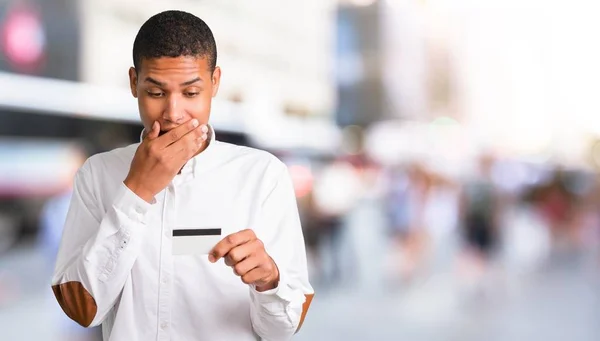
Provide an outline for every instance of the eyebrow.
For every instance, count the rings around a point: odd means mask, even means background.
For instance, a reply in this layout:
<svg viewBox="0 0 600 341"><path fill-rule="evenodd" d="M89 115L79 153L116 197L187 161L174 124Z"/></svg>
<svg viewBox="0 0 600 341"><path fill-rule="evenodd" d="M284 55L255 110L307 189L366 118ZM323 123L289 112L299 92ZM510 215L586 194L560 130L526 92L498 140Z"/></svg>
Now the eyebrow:
<svg viewBox="0 0 600 341"><path fill-rule="evenodd" d="M166 85L164 82L161 82L151 77L146 77L145 82L149 82L162 87ZM180 86L187 86L202 80L200 77L197 77L193 79L182 83L181 82Z"/></svg>
<svg viewBox="0 0 600 341"><path fill-rule="evenodd" d="M202 82L202 79L199 77L197 77L193 79L180 84L180 86L186 86L190 85L199 81Z"/></svg>
<svg viewBox="0 0 600 341"><path fill-rule="evenodd" d="M162 82L161 82L150 77L146 77L145 82L149 82L159 86L163 86L166 84Z"/></svg>

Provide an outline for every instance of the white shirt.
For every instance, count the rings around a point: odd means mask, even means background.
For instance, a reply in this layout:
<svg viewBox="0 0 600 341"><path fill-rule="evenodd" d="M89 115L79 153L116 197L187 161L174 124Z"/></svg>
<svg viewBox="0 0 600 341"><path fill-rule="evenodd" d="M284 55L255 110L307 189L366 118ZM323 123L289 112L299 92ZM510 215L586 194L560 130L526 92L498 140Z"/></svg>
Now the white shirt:
<svg viewBox="0 0 600 341"><path fill-rule="evenodd" d="M292 184L285 165L269 153L217 141L211 127L211 139L206 149L187 163L182 170L163 191L156 195L154 204L149 204L123 185L138 144L95 155L88 159L76 175L73 195L65 226L52 282L54 292L65 313L85 327L102 324L104 341L191 340L241 341L248 340L287 340L294 334L310 302L313 291L308 281L305 248ZM253 230L277 265L280 273L280 281L276 289L260 293L242 282L224 262L210 263L207 255L172 255L172 230L182 226L193 227L222 227L222 237L249 227Z"/></svg>

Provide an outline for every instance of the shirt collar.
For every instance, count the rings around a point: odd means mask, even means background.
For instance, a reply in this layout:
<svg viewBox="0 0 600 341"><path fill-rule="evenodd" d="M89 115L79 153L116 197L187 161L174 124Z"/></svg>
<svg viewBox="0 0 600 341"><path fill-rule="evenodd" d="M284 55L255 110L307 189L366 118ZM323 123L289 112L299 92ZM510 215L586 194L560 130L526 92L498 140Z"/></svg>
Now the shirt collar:
<svg viewBox="0 0 600 341"><path fill-rule="evenodd" d="M208 139L209 143L205 150L188 161L184 166L181 171L181 175L188 174L192 174L194 178L200 173L201 167L200 165L201 161L207 159L211 153L212 154L215 147L216 139L216 134L214 128L211 124L207 124L209 129L208 134L209 134ZM140 143L142 142L144 137L145 129L143 129L140 135Z"/></svg>

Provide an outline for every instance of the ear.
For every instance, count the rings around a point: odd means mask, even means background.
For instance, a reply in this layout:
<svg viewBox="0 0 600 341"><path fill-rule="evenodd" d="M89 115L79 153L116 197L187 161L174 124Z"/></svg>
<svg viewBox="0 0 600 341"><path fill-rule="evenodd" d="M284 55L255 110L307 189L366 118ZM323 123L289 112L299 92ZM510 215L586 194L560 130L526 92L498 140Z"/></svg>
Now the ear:
<svg viewBox="0 0 600 341"><path fill-rule="evenodd" d="M137 98L138 97L137 90L137 82L138 82L136 69L134 67L130 67L129 71L130 89L133 96L133 97Z"/></svg>
<svg viewBox="0 0 600 341"><path fill-rule="evenodd" d="M212 97L214 97L217 95L220 83L221 74L221 70L219 66L216 66L214 72L213 70L212 79L212 84L213 88L212 93Z"/></svg>

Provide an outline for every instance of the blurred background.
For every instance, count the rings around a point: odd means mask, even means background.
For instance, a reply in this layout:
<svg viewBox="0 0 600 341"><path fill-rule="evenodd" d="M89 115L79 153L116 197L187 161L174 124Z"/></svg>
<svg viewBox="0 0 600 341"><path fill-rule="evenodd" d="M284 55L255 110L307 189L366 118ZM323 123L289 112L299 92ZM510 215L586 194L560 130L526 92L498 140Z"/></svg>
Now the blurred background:
<svg viewBox="0 0 600 341"><path fill-rule="evenodd" d="M216 37L223 76L220 92L213 105L211 121L221 140L268 150L286 162L294 181L316 297L297 340L577 340L597 340L600 336L600 176L600 105L597 82L600 78L599 3L591 0L329 0L191 1L0 0L0 340L99 340L99 331L80 328L65 318L50 291L50 278L69 200L73 174L87 156L139 141L140 127L135 100L129 95L127 74L135 33L147 18L164 9L183 9L205 19Z"/></svg>

